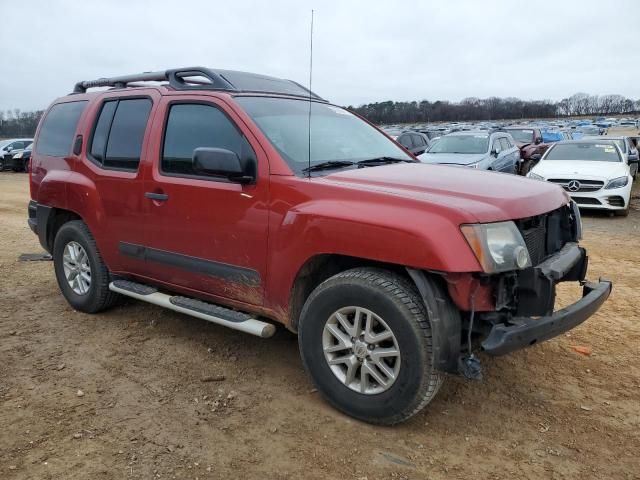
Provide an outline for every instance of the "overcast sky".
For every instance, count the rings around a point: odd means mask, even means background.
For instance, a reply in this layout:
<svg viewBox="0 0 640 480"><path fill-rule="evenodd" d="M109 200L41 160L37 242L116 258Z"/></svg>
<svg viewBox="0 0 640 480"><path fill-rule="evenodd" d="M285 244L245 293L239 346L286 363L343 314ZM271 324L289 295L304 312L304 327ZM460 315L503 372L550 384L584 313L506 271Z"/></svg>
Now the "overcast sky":
<svg viewBox="0 0 640 480"><path fill-rule="evenodd" d="M357 105L371 101L437 99L459 100L466 97L514 96L526 99L548 99L557 100L577 92L596 94L618 93L635 99L640 98L640 0L470 1L430 1L238 0L224 2L201 0L180 1L0 0L0 109L42 109L56 97L69 93L77 80L177 67L199 65L257 72L308 83L310 9L315 9L313 90L337 104Z"/></svg>

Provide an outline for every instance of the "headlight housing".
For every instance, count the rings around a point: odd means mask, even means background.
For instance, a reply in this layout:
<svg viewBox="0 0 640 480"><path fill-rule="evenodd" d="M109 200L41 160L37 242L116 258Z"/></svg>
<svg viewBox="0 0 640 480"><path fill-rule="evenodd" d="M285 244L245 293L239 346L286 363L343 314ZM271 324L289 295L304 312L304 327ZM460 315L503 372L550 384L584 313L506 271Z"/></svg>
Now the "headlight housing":
<svg viewBox="0 0 640 480"><path fill-rule="evenodd" d="M623 187L627 185L629 180L628 176L625 176L621 177L615 178L611 180L606 184L605 189L610 189L619 188Z"/></svg>
<svg viewBox="0 0 640 480"><path fill-rule="evenodd" d="M23 153L21 152L16 154L12 157L15 159L21 159L23 155Z"/></svg>
<svg viewBox="0 0 640 480"><path fill-rule="evenodd" d="M495 223L461 225L461 230L484 271L488 273L496 273L523 269L532 266L528 250L520 232L512 221Z"/></svg>
<svg viewBox="0 0 640 480"><path fill-rule="evenodd" d="M527 175L527 177L532 179L544 181L545 179L545 178L532 172L529 172Z"/></svg>
<svg viewBox="0 0 640 480"><path fill-rule="evenodd" d="M480 162L475 162L477 163L474 163L466 165L469 168L478 169L479 167Z"/></svg>

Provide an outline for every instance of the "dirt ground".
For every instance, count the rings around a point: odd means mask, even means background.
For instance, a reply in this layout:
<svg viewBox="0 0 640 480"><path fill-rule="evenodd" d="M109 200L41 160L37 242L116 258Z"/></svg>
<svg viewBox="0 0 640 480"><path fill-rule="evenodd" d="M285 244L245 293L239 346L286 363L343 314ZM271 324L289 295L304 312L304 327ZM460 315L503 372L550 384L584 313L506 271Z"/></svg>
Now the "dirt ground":
<svg viewBox="0 0 640 480"><path fill-rule="evenodd" d="M246 478L251 479L515 479L640 479L640 324L638 282L640 278L640 188L636 188L633 210L628 218L585 214L585 240L591 259L589 278L605 276L615 281L612 296L599 313L574 331L525 351L499 358L482 357L485 379L479 383L450 376L432 404L407 423L387 428L369 426L340 414L323 402L302 370L295 336L282 329L272 339L264 340L135 301L99 315L86 315L71 310L56 287L52 262L17 262L18 255L42 251L26 224L26 208L29 196L26 174L0 173L0 460L0 479ZM579 293L578 286L562 286L561 303L571 303ZM574 346L589 347L591 355L576 353Z"/></svg>

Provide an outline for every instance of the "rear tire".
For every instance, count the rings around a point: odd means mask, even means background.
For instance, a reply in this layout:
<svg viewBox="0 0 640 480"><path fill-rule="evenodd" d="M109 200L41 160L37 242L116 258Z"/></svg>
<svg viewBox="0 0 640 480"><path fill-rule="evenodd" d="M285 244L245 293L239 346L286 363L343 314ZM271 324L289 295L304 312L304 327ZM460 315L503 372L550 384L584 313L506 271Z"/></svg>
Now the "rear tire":
<svg viewBox="0 0 640 480"><path fill-rule="evenodd" d="M299 346L304 366L321 394L331 405L346 414L366 422L389 425L401 422L416 414L430 402L438 391L444 376L433 368L434 362L431 327L424 303L412 283L400 275L378 268L356 268L338 274L325 281L311 293L302 310L299 327ZM355 328L359 322L361 330Z"/></svg>
<svg viewBox="0 0 640 480"><path fill-rule="evenodd" d="M109 272L101 257L93 237L85 223L79 220L75 220L65 223L58 231L54 241L53 254L54 268L59 287L64 297L74 309L88 313L96 313L112 306L119 300L120 295L109 290L110 276Z"/></svg>

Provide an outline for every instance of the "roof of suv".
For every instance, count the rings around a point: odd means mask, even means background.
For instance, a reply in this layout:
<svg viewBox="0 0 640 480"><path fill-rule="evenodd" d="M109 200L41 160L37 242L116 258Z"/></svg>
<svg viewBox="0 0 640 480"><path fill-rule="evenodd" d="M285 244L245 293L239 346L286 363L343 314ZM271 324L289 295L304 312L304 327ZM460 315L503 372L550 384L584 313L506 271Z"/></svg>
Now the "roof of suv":
<svg viewBox="0 0 640 480"><path fill-rule="evenodd" d="M177 90L209 90L242 93L246 92L257 93L271 93L299 97L321 101L327 101L294 81L252 73L202 67L186 67L153 72L145 72L137 74L81 81L75 84L73 93L85 93L89 88L102 87L108 87L123 88L144 86L145 82L162 82L162 85Z"/></svg>

